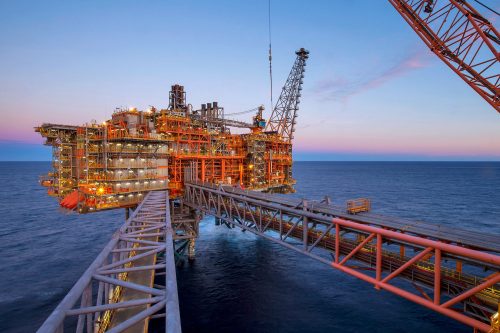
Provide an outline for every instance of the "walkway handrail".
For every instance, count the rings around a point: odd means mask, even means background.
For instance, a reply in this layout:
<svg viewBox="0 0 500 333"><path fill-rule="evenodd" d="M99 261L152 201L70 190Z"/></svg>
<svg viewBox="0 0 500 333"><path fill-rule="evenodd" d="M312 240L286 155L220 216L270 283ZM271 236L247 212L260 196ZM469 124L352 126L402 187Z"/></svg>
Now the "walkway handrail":
<svg viewBox="0 0 500 333"><path fill-rule="evenodd" d="M166 279L165 283L166 293L166 332L177 333L181 333L181 324L177 284L175 261L173 260L166 260ZM168 193L167 195L166 202L166 226L165 247L166 245L165 257L170 258L175 258L173 238L174 232L172 226L169 205Z"/></svg>

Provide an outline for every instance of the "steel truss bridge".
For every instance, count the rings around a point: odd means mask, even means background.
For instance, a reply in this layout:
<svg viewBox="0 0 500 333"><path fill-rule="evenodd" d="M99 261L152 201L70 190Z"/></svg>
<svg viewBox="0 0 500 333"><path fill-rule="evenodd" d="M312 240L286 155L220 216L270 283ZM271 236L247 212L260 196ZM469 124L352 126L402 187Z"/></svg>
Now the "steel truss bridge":
<svg viewBox="0 0 500 333"><path fill-rule="evenodd" d="M191 259L194 255L194 241L198 234L198 226L202 213L215 216L216 222L232 227L239 227L326 264L330 267L367 282L377 289L383 289L456 320L481 332L499 332L500 326L498 315L500 300L500 244L498 235L485 234L384 216L367 212L354 215L346 213L345 209L331 204L328 198L320 202L293 198L282 195L248 191L237 188L193 181L186 183L184 198L175 201L169 200L167 191L150 192L49 317L38 332L61 332L65 329L78 332L181 332L175 265L186 253Z"/></svg>
<svg viewBox="0 0 500 333"><path fill-rule="evenodd" d="M167 191L155 191L148 194L117 232L40 328L37 332L61 332L69 330L81 333L86 332L147 332L148 328L156 331L181 332L175 263L187 249L190 256L194 255L194 240L198 235L198 217L179 210L169 199Z"/></svg>

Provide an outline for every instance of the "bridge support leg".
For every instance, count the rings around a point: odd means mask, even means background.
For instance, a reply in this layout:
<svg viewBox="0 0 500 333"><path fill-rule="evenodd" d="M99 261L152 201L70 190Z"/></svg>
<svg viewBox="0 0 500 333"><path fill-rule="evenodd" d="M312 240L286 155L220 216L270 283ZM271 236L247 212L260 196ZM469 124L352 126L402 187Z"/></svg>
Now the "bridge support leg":
<svg viewBox="0 0 500 333"><path fill-rule="evenodd" d="M193 238L189 240L188 249L188 260L190 261L194 261L195 259L195 239Z"/></svg>
<svg viewBox="0 0 500 333"><path fill-rule="evenodd" d="M171 207L172 215L172 224L176 234L182 241L178 247L178 258L181 254L185 258L186 249L187 251L187 256L189 261L194 261L195 257L195 245L196 239L199 235L199 223L201 218L201 214L197 210L183 204L184 202L180 201Z"/></svg>

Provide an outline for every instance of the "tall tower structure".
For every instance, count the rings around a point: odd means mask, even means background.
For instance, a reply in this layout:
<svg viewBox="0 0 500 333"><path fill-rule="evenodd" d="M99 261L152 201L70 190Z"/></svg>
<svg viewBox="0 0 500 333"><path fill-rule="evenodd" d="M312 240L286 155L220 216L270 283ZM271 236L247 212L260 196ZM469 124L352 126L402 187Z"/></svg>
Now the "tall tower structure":
<svg viewBox="0 0 500 333"><path fill-rule="evenodd" d="M291 142L293 138L294 128L296 121L297 113L299 106L306 63L310 52L302 48L295 52L297 57L285 84L282 89L280 96L273 110L266 128L266 132L275 132L281 136L286 141Z"/></svg>

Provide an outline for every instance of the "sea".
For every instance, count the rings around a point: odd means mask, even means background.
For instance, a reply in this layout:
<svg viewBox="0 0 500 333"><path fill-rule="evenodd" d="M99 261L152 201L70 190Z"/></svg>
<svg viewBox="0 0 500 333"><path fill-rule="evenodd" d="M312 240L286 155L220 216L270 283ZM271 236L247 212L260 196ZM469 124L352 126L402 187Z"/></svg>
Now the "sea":
<svg viewBox="0 0 500 333"><path fill-rule="evenodd" d="M205 217L200 228L200 236L196 243L196 260L177 269L182 327L185 332L472 332L470 328L448 318L384 291L377 291L372 286L316 261L247 232L215 225L213 217ZM121 210L79 215L62 210L38 183L38 177L49 170L50 162L0 162L0 332L35 332L109 240L111 235L124 222L125 212ZM295 162L294 175L297 181L295 197L318 200L328 195L335 204L344 205L346 200L361 197L371 198L374 212L460 228L500 235L500 163L490 162Z"/></svg>

